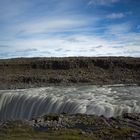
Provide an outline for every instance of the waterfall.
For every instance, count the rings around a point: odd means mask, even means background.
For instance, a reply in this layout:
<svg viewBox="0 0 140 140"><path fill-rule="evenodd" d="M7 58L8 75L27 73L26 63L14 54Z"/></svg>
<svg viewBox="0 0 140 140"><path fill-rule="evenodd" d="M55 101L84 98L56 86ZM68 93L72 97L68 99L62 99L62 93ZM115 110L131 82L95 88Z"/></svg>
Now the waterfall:
<svg viewBox="0 0 140 140"><path fill-rule="evenodd" d="M52 113L66 113L70 114L83 113L90 114L103 115L107 117L116 116L120 115L124 113L140 113L140 96L139 98L140 87L136 86L129 87L121 86L111 86L104 86L100 87L96 86L76 86L74 87L55 87L35 88L29 89L7 90L0 90L0 120L4 120L27 119L31 119L32 117L39 116Z"/></svg>

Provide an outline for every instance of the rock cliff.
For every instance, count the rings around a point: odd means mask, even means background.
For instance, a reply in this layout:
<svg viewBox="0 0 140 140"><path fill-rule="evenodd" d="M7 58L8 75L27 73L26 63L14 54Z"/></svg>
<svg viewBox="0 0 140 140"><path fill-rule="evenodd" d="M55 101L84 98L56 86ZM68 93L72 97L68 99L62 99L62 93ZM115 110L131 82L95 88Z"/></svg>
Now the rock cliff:
<svg viewBox="0 0 140 140"><path fill-rule="evenodd" d="M140 82L140 58L122 57L68 57L64 58L22 58L10 59L0 60L0 89L15 88L25 88L32 87L47 86L51 84L60 85L84 84L139 84Z"/></svg>

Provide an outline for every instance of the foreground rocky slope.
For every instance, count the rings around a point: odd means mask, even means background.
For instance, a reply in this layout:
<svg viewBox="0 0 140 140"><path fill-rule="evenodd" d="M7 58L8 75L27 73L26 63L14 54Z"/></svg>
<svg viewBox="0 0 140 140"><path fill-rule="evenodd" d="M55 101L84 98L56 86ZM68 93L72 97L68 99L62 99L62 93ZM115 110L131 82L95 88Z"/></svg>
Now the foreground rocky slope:
<svg viewBox="0 0 140 140"><path fill-rule="evenodd" d="M27 139L31 140L35 139L40 140L57 140L55 139L64 140L139 140L140 138L140 114L125 114L122 116L115 118L108 118L108 119L104 117L103 116L99 117L92 115L84 115L80 114L72 115L60 114L62 115L48 115L37 118L35 118L29 121L25 121L3 122L0 125L0 139L4 140L8 139L9 140L16 140L18 139L23 140Z"/></svg>
<svg viewBox="0 0 140 140"><path fill-rule="evenodd" d="M123 84L130 84L135 83L139 84L140 82L140 58L120 57L69 57L67 58L20 58L14 59L0 60L0 89L15 88L23 88L43 86L47 86L51 84L59 85L64 84L62 85L83 84Z"/></svg>

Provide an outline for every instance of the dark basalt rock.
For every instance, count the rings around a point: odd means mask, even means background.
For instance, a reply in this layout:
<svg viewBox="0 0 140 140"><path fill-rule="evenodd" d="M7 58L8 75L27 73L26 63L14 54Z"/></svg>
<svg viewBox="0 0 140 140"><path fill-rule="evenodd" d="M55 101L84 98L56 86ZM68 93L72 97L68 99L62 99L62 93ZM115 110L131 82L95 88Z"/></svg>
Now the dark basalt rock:
<svg viewBox="0 0 140 140"><path fill-rule="evenodd" d="M10 59L0 60L0 89L15 88L21 88L36 87L52 85L61 85L84 84L97 84L101 85L106 84L140 84L140 58L122 57L68 57L66 58L22 58Z"/></svg>

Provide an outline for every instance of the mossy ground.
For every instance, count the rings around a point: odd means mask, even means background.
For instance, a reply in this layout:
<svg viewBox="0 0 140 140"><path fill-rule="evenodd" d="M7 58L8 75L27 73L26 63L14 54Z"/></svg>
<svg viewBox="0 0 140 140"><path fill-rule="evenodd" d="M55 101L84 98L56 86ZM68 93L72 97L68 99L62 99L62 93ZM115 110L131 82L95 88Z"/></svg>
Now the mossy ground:
<svg viewBox="0 0 140 140"><path fill-rule="evenodd" d="M20 130L8 132L4 134L5 133L1 133L0 136L0 140L57 140L55 139L60 140L95 140L97 139L93 137L95 136L89 136L81 134L79 130L73 129L73 130L71 129L55 131L44 132L28 131L24 129L22 130Z"/></svg>
<svg viewBox="0 0 140 140"><path fill-rule="evenodd" d="M31 127L30 126L14 122L14 123L6 128L0 130L0 140L57 140L55 139L60 140L98 140L93 136L91 136L84 134L81 133L81 130L75 129L67 129L57 130L41 131L37 131L35 130Z"/></svg>
<svg viewBox="0 0 140 140"><path fill-rule="evenodd" d="M64 128L60 130L56 130L38 131L34 129L34 128L29 125L22 122L10 122L10 123L6 125L6 127L0 129L0 140L96 140L109 139L114 140L118 139L125 138L129 137L134 131L132 128L126 127L116 128L112 128L105 126L100 127L97 131L96 129L93 133L87 133L79 129L75 128L74 129Z"/></svg>

